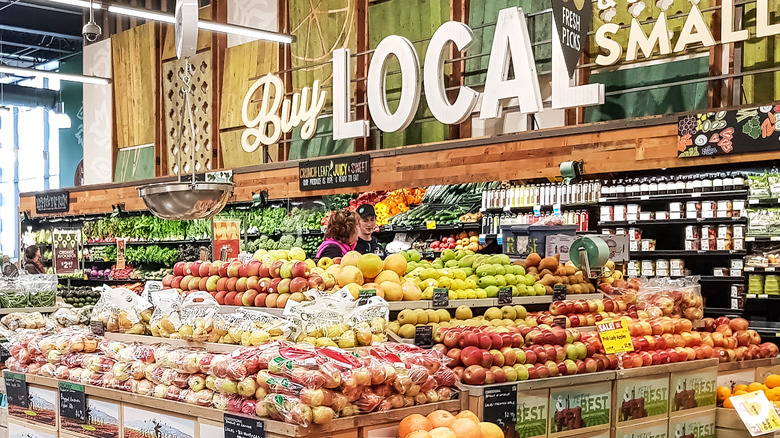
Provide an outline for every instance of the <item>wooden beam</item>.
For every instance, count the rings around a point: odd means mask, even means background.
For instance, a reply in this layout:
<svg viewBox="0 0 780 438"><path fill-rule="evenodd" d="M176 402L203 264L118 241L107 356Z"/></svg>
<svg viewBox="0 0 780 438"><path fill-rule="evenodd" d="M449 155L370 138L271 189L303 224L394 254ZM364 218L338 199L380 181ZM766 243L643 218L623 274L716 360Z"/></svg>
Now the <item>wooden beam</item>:
<svg viewBox="0 0 780 438"><path fill-rule="evenodd" d="M369 41L368 5L368 0L356 0L356 5L357 35L356 39L357 43L356 49L358 54L355 58L356 68L356 76L357 80L355 84L356 89L355 98L355 117L359 120L369 120L369 113L367 105L367 81L366 81L370 56L367 52L370 48ZM358 138L354 140L354 148L355 152L362 152L373 148L369 133L369 137Z"/></svg>

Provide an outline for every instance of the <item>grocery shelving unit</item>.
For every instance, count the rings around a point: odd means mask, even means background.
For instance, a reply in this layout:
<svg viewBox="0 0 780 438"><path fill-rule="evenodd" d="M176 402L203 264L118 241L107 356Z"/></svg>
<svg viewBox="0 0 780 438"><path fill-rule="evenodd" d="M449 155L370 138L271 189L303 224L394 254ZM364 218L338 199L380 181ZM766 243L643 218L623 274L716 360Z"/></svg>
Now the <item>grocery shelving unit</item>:
<svg viewBox="0 0 780 438"><path fill-rule="evenodd" d="M19 313L17 312L26 313L38 312L43 313L51 313L57 310L57 306L53 307L31 307L9 308L0 308L0 315L6 315L12 313Z"/></svg>

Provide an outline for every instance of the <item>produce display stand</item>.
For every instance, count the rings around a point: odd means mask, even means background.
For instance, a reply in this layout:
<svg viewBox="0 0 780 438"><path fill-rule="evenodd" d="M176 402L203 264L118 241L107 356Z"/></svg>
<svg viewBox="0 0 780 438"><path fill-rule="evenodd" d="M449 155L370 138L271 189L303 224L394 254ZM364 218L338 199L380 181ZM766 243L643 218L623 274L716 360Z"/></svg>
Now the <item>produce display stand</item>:
<svg viewBox="0 0 780 438"><path fill-rule="evenodd" d="M6 315L12 313L31 313L35 312L46 313L52 313L56 311L58 307L54 306L52 307L32 307L10 308L0 308L0 315Z"/></svg>
<svg viewBox="0 0 780 438"><path fill-rule="evenodd" d="M748 384L755 381L763 382L768 374L780 372L780 357L723 363L718 366L718 386L726 386L731 387L736 384L741 383ZM735 409L719 407L716 410L716 435L738 438L746 438L751 437ZM780 432L772 434L762 435L768 437L780 437Z"/></svg>
<svg viewBox="0 0 780 438"><path fill-rule="evenodd" d="M549 437L631 437L632 433L642 430L661 430L670 432L669 436L675 436L669 425L709 419L711 414L714 425L715 401L715 378L718 368L717 358L594 373L478 386L458 384L464 395L468 397L468 407L482 419L486 418L486 395L497 389L517 388L517 423L519 436L526 438ZM689 376L697 376L703 380L697 388L711 388L712 392L700 390L699 405L695 408L675 410L676 387L671 385ZM585 419L600 418L599 424L566 430L554 431L556 411L571 407L580 408L579 414ZM635 399L641 399L640 405L647 411L635 418L623 415L624 409L629 408ZM624 397L627 391L633 397L627 401ZM704 399L712 399L712 403L702 403ZM566 402L573 403L567 408Z"/></svg>
<svg viewBox="0 0 780 438"><path fill-rule="evenodd" d="M304 427L264 418L266 436L270 438L295 437L371 438L385 435L388 431L397 426L401 419L413 413L417 413L425 415L438 409L456 412L465 409L466 397L452 400L381 412L338 418L327 424ZM110 400L121 405L123 412L127 407L137 410L148 411L150 418L155 415L170 415L190 421L198 425L194 438L220 438L201 432L205 425L222 430L225 412L214 409L106 388L84 385L87 399L94 397L105 400ZM28 385L46 388L58 389L59 380L35 375L25 374ZM19 421L35 425L34 421L24 419ZM57 407L57 424L60 424L59 411ZM70 436L93 436L91 435L73 434ZM120 424L125 422L120 418Z"/></svg>

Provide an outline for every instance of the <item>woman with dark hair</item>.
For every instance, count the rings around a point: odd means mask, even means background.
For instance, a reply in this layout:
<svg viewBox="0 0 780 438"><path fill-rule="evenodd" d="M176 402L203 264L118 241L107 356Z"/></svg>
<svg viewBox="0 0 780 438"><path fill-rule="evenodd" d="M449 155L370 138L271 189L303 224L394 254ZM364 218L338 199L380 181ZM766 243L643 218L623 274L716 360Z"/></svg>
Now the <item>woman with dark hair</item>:
<svg viewBox="0 0 780 438"><path fill-rule="evenodd" d="M317 259L324 257L334 258L341 257L348 252L354 250L358 237L358 227L359 221L357 213L347 210L340 210L333 213L329 221L325 234L325 239L318 249L316 256Z"/></svg>
<svg viewBox="0 0 780 438"><path fill-rule="evenodd" d="M29 274L44 274L45 270L43 266L40 262L40 258L41 256L39 247L36 245L31 245L25 249L25 253L24 268Z"/></svg>

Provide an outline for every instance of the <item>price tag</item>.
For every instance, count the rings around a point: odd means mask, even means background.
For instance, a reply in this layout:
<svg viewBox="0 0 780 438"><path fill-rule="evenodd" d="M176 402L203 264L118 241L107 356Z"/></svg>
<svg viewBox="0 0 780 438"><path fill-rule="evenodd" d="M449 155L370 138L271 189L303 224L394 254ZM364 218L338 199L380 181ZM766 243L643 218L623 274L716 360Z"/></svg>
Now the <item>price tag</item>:
<svg viewBox="0 0 780 438"><path fill-rule="evenodd" d="M538 216L537 217L541 215L541 206L539 205L534 205L533 210L534 216Z"/></svg>
<svg viewBox="0 0 780 438"><path fill-rule="evenodd" d="M264 421L256 418L252 418L226 413L224 415L224 438L266 438L266 433Z"/></svg>
<svg viewBox="0 0 780 438"><path fill-rule="evenodd" d="M514 428L517 422L517 385L506 385L493 388L484 387L483 416L483 421L493 423L505 430L508 428Z"/></svg>
<svg viewBox="0 0 780 438"><path fill-rule="evenodd" d="M504 287L499 289L498 294L498 305L507 305L512 304L512 291L510 287Z"/></svg>
<svg viewBox="0 0 780 438"><path fill-rule="evenodd" d="M503 207L503 211L506 212L511 212L511 207L510 205L506 205Z"/></svg>
<svg viewBox="0 0 780 438"><path fill-rule="evenodd" d="M432 336L433 332L433 326L427 325L417 326L415 329L414 341L414 345L423 348L431 348L433 345L433 340Z"/></svg>
<svg viewBox="0 0 780 438"><path fill-rule="evenodd" d="M600 197L599 199L599 203L606 202L607 200L607 198L605 197Z"/></svg>
<svg viewBox="0 0 780 438"><path fill-rule="evenodd" d="M566 285L555 285L553 288L553 301L561 301L566 300L567 295L566 290Z"/></svg>
<svg viewBox="0 0 780 438"><path fill-rule="evenodd" d="M630 352L634 350L627 324L625 319L619 319L621 320L606 322L597 322L596 324L598 333L603 345L606 354L613 354L625 352Z"/></svg>
<svg viewBox="0 0 780 438"><path fill-rule="evenodd" d="M775 267L766 267L765 270L767 272L773 272L775 271Z"/></svg>
<svg viewBox="0 0 780 438"><path fill-rule="evenodd" d="M372 289L368 290L359 290L358 303L359 305L363 305L367 304L369 298L376 296L376 290Z"/></svg>
<svg viewBox="0 0 780 438"><path fill-rule="evenodd" d="M116 257L117 257L116 267L119 271L125 268L125 258L126 240L122 239L116 240L117 248L117 253Z"/></svg>
<svg viewBox="0 0 780 438"><path fill-rule="evenodd" d="M760 435L780 430L780 419L774 409L772 404L767 398L763 391L757 391L749 393L730 397L730 400L743 423L752 436Z"/></svg>
<svg viewBox="0 0 780 438"><path fill-rule="evenodd" d="M432 303L434 307L449 307L449 293L448 289L444 288L434 288L433 295Z"/></svg>
<svg viewBox="0 0 780 438"><path fill-rule="evenodd" d="M478 238L479 242L480 245L484 245L486 240L486 235L484 234L479 234Z"/></svg>
<svg viewBox="0 0 780 438"><path fill-rule="evenodd" d="M554 215L561 215L562 213L561 205L558 203L556 203L552 205Z"/></svg>
<svg viewBox="0 0 780 438"><path fill-rule="evenodd" d="M694 198L699 198L701 197L701 193L699 192L695 192L697 193L691 193L691 197Z"/></svg>
<svg viewBox="0 0 780 438"><path fill-rule="evenodd" d="M24 409L28 409L28 393L26 380L26 376L23 374L9 372L5 372L4 377L6 389L7 400L7 404L19 407Z"/></svg>
<svg viewBox="0 0 780 438"><path fill-rule="evenodd" d="M640 198L640 200L644 201L645 200L649 200L650 198L650 196L648 195L641 195Z"/></svg>
<svg viewBox="0 0 780 438"><path fill-rule="evenodd" d="M734 310L739 310L739 304L738 299L731 299L731 309Z"/></svg>
<svg viewBox="0 0 780 438"><path fill-rule="evenodd" d="M780 241L780 236L772 236L770 239L770 241Z"/></svg>
<svg viewBox="0 0 780 438"><path fill-rule="evenodd" d="M497 234L496 240L497 238L497 243L498 245L502 245L503 243L503 234Z"/></svg>
<svg viewBox="0 0 780 438"><path fill-rule="evenodd" d="M626 222L630 225L636 224L636 220L629 220Z"/></svg>
<svg viewBox="0 0 780 438"><path fill-rule="evenodd" d="M60 416L76 420L86 424L86 399L83 385L61 381L59 383L59 396Z"/></svg>
<svg viewBox="0 0 780 438"><path fill-rule="evenodd" d="M562 316L553 319L552 324L553 326L557 326L566 329L566 317Z"/></svg>
<svg viewBox="0 0 780 438"><path fill-rule="evenodd" d="M760 203L760 200L758 199L749 199L748 202L751 205L755 205Z"/></svg>
<svg viewBox="0 0 780 438"><path fill-rule="evenodd" d="M746 294L745 298L753 299L757 298L757 294ZM733 301L736 302L736 300Z"/></svg>
<svg viewBox="0 0 780 438"><path fill-rule="evenodd" d="M767 294L758 294L758 296L757 297L761 299L768 299L769 297L769 295Z"/></svg>
<svg viewBox="0 0 780 438"><path fill-rule="evenodd" d="M754 267L745 267L744 270L748 272L753 272L755 270Z"/></svg>
<svg viewBox="0 0 780 438"><path fill-rule="evenodd" d="M426 221L426 228L430 230L432 229L436 229L436 221L434 220L430 220L432 221Z"/></svg>
<svg viewBox="0 0 780 438"><path fill-rule="evenodd" d="M104 322L95 320L90 322L90 328L92 332L93 333L99 336L104 336L105 330L105 328L103 323Z"/></svg>
<svg viewBox="0 0 780 438"><path fill-rule="evenodd" d="M745 241L748 242L754 242L756 240L755 237L749 236L745 238Z"/></svg>

